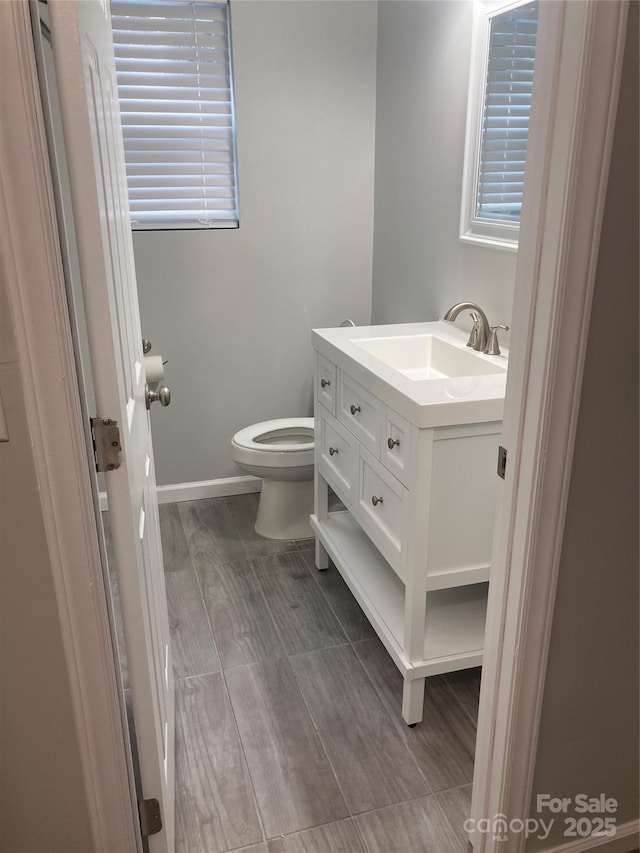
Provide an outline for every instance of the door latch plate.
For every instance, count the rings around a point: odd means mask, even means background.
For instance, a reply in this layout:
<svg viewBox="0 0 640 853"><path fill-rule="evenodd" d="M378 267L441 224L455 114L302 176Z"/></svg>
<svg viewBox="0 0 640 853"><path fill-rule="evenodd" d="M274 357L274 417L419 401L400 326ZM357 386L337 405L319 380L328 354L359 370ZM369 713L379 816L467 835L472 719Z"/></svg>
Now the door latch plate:
<svg viewBox="0 0 640 853"><path fill-rule="evenodd" d="M117 421L106 418L92 418L91 423L96 471L101 472L107 472L119 468L121 464L121 448L119 427Z"/></svg>
<svg viewBox="0 0 640 853"><path fill-rule="evenodd" d="M160 805L158 800L154 798L144 799L139 801L139 810L141 829L143 837L159 833L163 826Z"/></svg>
<svg viewBox="0 0 640 853"><path fill-rule="evenodd" d="M506 466L507 460L507 451L503 446L499 446L498 456L497 473L500 478L505 479Z"/></svg>

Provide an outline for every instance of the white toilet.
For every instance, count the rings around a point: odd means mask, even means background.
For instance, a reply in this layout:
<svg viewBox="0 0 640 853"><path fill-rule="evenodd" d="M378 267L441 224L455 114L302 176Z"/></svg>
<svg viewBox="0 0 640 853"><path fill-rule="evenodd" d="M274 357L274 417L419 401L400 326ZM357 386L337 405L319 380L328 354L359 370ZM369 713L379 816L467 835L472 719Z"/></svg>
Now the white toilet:
<svg viewBox="0 0 640 853"><path fill-rule="evenodd" d="M313 537L308 517L313 511L314 418L290 418L272 420L252 425L237 432L232 439L231 456L238 466L249 474L262 478L263 482L255 527L257 533L267 538L278 539L299 539Z"/></svg>

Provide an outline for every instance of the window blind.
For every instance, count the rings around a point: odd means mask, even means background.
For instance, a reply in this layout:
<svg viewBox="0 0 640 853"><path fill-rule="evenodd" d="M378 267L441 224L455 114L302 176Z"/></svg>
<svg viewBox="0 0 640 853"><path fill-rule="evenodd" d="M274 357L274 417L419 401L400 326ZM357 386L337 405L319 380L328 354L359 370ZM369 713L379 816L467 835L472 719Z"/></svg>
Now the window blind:
<svg viewBox="0 0 640 853"><path fill-rule="evenodd" d="M521 209L536 43L538 2L532 2L493 17L490 28L486 85L484 101L475 217L519 223Z"/></svg>
<svg viewBox="0 0 640 853"><path fill-rule="evenodd" d="M234 115L228 4L173 0L136 0L112 0L111 9L118 88L125 148L130 212L133 229L213 228L238 226Z"/></svg>

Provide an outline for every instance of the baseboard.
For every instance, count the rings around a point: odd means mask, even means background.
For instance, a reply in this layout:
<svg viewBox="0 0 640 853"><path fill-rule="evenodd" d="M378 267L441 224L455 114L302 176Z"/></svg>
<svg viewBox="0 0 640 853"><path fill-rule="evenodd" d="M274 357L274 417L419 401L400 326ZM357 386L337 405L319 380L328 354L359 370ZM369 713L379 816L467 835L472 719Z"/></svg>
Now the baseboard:
<svg viewBox="0 0 640 853"><path fill-rule="evenodd" d="M640 820L635 820L618 826L615 836L608 837L604 836L579 838L552 848L545 849L542 853L586 853L586 851L597 850L601 853L634 853L639 849L640 826Z"/></svg>
<svg viewBox="0 0 640 853"><path fill-rule="evenodd" d="M262 479L246 475L212 480L159 486L157 490L159 504L187 501L216 497L221 497L260 492L262 484Z"/></svg>
<svg viewBox="0 0 640 853"><path fill-rule="evenodd" d="M163 504L217 497L222 497L259 492L261 490L262 480L248 475L203 481L165 485L157 488L158 503ZM108 509L107 493L101 492L99 496L101 512Z"/></svg>

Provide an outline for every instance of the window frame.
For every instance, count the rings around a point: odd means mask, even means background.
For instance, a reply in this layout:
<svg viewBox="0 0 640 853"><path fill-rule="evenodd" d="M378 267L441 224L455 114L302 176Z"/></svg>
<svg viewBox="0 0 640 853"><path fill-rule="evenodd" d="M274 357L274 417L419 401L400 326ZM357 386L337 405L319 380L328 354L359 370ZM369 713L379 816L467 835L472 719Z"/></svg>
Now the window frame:
<svg viewBox="0 0 640 853"><path fill-rule="evenodd" d="M475 216L476 207L487 71L491 22L494 17L527 4L529 0L474 0L470 71L466 125L459 240L463 242L516 252L518 248L520 224Z"/></svg>

